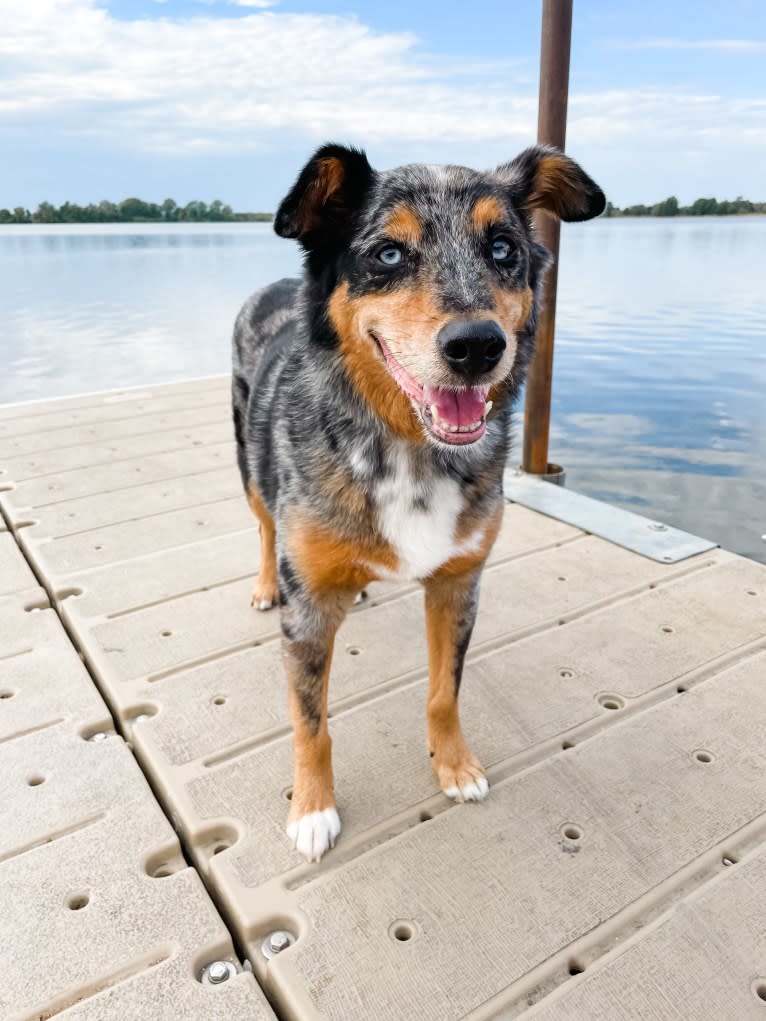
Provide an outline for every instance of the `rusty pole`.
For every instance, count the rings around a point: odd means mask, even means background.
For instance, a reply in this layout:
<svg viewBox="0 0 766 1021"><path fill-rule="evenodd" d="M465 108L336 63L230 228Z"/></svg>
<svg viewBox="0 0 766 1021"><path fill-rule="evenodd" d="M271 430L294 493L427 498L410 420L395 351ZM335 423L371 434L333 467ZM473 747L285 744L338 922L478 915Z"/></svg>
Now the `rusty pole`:
<svg viewBox="0 0 766 1021"><path fill-rule="evenodd" d="M541 241L554 257L554 262L546 277L544 303L537 330L534 355L529 368L526 395L522 469L529 473L541 475L549 472L548 452L553 364L556 295L560 229L559 219L540 212L536 218L536 228ZM543 0L538 123L538 142L564 149L565 143L573 0Z"/></svg>

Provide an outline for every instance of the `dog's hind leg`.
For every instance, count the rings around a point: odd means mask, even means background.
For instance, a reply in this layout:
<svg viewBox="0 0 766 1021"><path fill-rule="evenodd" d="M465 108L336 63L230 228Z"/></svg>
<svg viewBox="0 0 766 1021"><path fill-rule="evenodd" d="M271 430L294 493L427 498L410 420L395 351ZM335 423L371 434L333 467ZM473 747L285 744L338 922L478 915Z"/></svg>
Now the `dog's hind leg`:
<svg viewBox="0 0 766 1021"><path fill-rule="evenodd" d="M277 572L276 533L273 519L253 484L249 483L247 489L248 502L259 523L261 546L261 557L258 578L252 593L251 604L263 611L270 609L278 604L279 600Z"/></svg>
<svg viewBox="0 0 766 1021"><path fill-rule="evenodd" d="M489 788L482 766L470 751L462 733L458 710L458 698L464 659L473 629L478 601L481 566L458 576L437 575L425 581L425 600L429 661L429 689L427 711L429 748L433 766L444 793L458 801L481 800L486 796Z"/></svg>

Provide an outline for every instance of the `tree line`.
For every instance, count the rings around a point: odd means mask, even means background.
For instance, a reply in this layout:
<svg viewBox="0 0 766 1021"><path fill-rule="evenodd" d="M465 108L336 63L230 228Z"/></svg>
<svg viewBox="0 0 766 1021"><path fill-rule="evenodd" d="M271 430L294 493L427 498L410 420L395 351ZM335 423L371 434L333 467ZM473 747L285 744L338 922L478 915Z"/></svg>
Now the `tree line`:
<svg viewBox="0 0 766 1021"><path fill-rule="evenodd" d="M698 198L691 205L681 206L675 196L671 196L666 199L650 206L641 204L633 205L621 209L608 202L604 213L606 217L635 216L651 216L668 217L680 215L687 216L729 215L753 213L766 213L766 203L757 203L738 197L733 200L718 200L714 198Z"/></svg>
<svg viewBox="0 0 766 1021"><path fill-rule="evenodd" d="M158 204L135 198L128 198L117 204L106 200L82 206L68 201L57 207L48 202L41 202L34 212L20 206L13 209L0 208L0 224L19 223L60 223L181 222L267 222L273 220L273 214L264 212L234 212L230 206L217 199L209 204L195 199L182 206L169 198ZM690 205L682 207L674 195L652 205L638 204L620 208L608 201L604 213L605 217L731 215L753 213L766 213L766 203L757 203L741 198L719 201L714 198L699 198Z"/></svg>
<svg viewBox="0 0 766 1021"><path fill-rule="evenodd" d="M13 209L0 208L0 223L91 223L158 222L168 223L185 222L219 222L272 221L272 213L248 213L234 212L231 207L220 200L215 200L208 205L205 201L194 200L182 206L169 198L158 204L135 198L128 198L118 203L103 200L96 204L92 203L85 206L67 202L57 207L48 202L41 202L34 212L20 206Z"/></svg>

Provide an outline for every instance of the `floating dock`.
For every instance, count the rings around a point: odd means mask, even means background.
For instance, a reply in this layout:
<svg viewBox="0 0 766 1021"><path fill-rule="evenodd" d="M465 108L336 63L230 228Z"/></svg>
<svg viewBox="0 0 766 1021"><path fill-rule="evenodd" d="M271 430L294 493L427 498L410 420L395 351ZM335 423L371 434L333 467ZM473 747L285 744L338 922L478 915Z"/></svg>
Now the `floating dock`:
<svg viewBox="0 0 766 1021"><path fill-rule="evenodd" d="M277 612L255 612L248 601L258 563L258 529L242 495L231 432L227 378L0 408L0 1020L5 1021L178 1021L443 1021L528 1018L532 1021L765 1021L766 1004L766 568L663 526L510 474L504 525L487 569L461 696L464 729L493 786L484 804L455 805L439 792L425 748L426 649L420 589L412 585L373 585L369 599L350 614L337 639L331 685L336 791L344 829L338 845L317 867L291 852L284 830L293 772Z"/></svg>

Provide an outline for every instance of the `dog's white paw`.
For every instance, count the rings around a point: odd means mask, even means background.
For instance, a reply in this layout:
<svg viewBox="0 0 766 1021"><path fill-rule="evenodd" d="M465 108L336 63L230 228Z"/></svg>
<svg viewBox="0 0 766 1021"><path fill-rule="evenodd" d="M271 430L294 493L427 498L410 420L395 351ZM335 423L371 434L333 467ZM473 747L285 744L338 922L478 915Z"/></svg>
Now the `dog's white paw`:
<svg viewBox="0 0 766 1021"><path fill-rule="evenodd" d="M489 789L489 783L484 775L480 775L473 779L467 779L459 785L453 785L443 789L444 793L449 797L458 802L473 801L481 801L487 796Z"/></svg>
<svg viewBox="0 0 766 1021"><path fill-rule="evenodd" d="M266 581L264 582L259 576L252 591L251 600L251 605L260 611L267 611L278 605L279 601L279 594L277 586Z"/></svg>
<svg viewBox="0 0 766 1021"><path fill-rule="evenodd" d="M341 831L341 822L335 807L306 814L299 819L288 824L287 833L294 848L310 862L318 862L326 851L334 846L335 842Z"/></svg>

